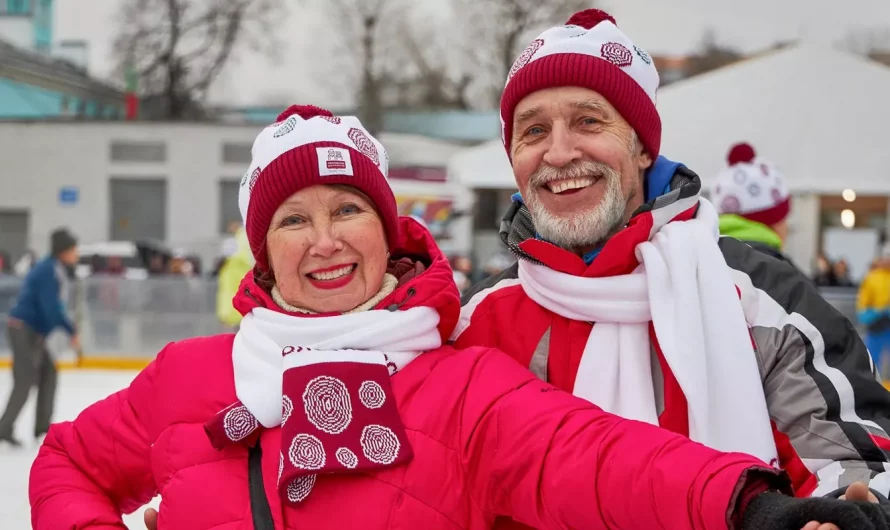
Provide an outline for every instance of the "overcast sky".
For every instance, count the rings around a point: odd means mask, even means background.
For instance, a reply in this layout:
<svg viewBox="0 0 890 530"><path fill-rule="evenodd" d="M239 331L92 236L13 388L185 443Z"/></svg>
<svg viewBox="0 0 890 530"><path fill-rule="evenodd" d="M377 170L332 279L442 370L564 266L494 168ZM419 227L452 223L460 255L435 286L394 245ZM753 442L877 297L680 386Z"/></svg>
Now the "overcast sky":
<svg viewBox="0 0 890 530"><path fill-rule="evenodd" d="M781 40L801 39L808 42L831 43L839 41L848 33L876 27L890 28L890 0L847 0L843 2L823 0L603 0L597 4L611 11L622 30L649 52L655 54L684 54L696 48L706 28L714 28L719 42L749 51L755 51ZM333 47L325 34L331 31L322 12L311 13L288 0L290 12L279 31L285 43L280 62L276 64L245 52L240 53L236 64L229 68L214 91L213 99L239 105L262 103L276 97L287 96L290 100L334 106L343 105L343 95L330 90L330 84L313 81L331 69L322 63ZM121 0L56 0L56 39L86 39L90 45L90 69L97 74L106 76L111 69L111 48L116 10ZM427 0L429 5L446 0Z"/></svg>

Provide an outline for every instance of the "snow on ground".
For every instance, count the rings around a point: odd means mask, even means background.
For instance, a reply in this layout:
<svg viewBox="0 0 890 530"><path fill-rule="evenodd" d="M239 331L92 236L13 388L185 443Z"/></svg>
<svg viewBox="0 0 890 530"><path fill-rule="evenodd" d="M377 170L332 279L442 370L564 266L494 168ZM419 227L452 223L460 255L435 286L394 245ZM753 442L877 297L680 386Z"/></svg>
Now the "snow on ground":
<svg viewBox="0 0 890 530"><path fill-rule="evenodd" d="M28 498L28 480L31 466L40 445L33 437L34 423L34 392L16 423L16 437L25 443L23 448L13 448L7 444L0 443L0 512L4 528L17 529L31 528ZM59 373L59 385L56 398L56 408L53 421L73 420L84 408L116 391L128 386L137 372L117 371L68 370ZM5 407L12 385L12 375L10 370L0 370L0 415ZM123 518L130 530L144 530L143 508ZM159 497L150 506L158 507Z"/></svg>

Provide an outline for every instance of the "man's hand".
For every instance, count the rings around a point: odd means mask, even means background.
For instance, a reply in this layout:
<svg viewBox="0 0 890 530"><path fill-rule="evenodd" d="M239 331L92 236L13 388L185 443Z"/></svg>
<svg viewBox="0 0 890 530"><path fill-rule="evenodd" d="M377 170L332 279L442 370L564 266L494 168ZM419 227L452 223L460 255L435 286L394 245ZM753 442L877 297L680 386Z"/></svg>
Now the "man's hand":
<svg viewBox="0 0 890 530"><path fill-rule="evenodd" d="M867 484L863 482L854 482L849 486L844 495L838 497L842 500L859 501L875 503L879 503L879 499L871 492Z"/></svg>
<svg viewBox="0 0 890 530"><path fill-rule="evenodd" d="M80 349L80 342L79 335L72 335L70 339L70 345L75 351L79 351Z"/></svg>
<svg viewBox="0 0 890 530"><path fill-rule="evenodd" d="M144 522L146 526L147 530L157 530L158 515L158 511L152 508L148 508L144 513Z"/></svg>
<svg viewBox="0 0 890 530"><path fill-rule="evenodd" d="M809 523L804 527L800 530L841 530L835 525L830 523L824 524L814 521Z"/></svg>

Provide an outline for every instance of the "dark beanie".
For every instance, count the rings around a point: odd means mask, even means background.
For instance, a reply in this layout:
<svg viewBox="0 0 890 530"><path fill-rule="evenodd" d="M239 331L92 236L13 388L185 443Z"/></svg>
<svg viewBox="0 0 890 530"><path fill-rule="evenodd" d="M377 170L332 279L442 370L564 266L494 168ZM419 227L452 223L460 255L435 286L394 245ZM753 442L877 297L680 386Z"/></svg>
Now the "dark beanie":
<svg viewBox="0 0 890 530"><path fill-rule="evenodd" d="M66 251L76 246L77 244L77 239L66 229L63 228L55 230L51 235L50 242L51 253L53 256L57 256L61 253Z"/></svg>

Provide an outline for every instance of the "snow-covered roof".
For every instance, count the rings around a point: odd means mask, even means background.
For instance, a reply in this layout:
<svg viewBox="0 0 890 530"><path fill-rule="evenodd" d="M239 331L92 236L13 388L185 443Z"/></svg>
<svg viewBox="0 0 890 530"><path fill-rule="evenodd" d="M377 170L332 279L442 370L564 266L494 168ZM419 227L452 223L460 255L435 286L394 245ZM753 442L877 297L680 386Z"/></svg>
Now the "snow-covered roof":
<svg viewBox="0 0 890 530"><path fill-rule="evenodd" d="M658 107L663 123L662 155L683 162L701 176L706 186L725 165L726 154L732 144L743 140L752 144L759 155L775 164L784 174L792 190L832 193L851 188L860 193L890 193L890 69L869 59L825 47L800 44L671 85L658 93Z"/></svg>

